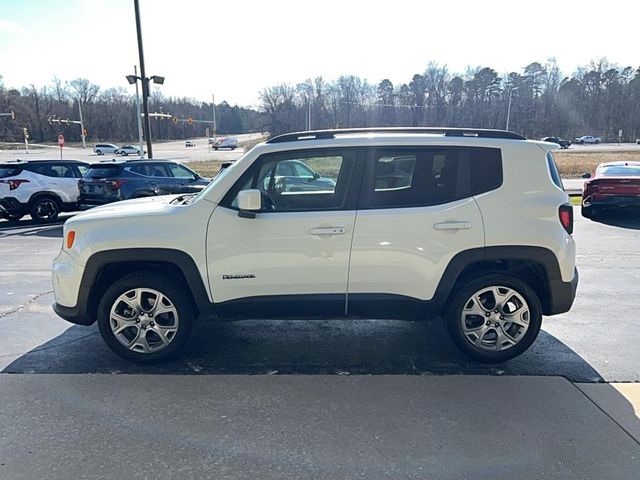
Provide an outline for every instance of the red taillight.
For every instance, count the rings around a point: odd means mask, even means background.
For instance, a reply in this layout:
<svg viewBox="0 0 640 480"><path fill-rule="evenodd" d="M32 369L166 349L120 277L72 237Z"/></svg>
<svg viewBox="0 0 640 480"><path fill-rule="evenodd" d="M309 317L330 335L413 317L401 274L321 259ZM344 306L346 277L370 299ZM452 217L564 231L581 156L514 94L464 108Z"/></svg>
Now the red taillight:
<svg viewBox="0 0 640 480"><path fill-rule="evenodd" d="M559 218L560 222L567 232L567 233L572 234L573 230L573 207L569 204L564 204L559 207Z"/></svg>
<svg viewBox="0 0 640 480"><path fill-rule="evenodd" d="M9 185L10 192L11 191L17 189L21 184L25 183L29 183L31 181L24 179L16 179L12 180L4 180L0 181L0 183L5 183Z"/></svg>
<svg viewBox="0 0 640 480"><path fill-rule="evenodd" d="M111 185L112 190L118 190L121 186L127 182L126 180L114 180L109 182Z"/></svg>

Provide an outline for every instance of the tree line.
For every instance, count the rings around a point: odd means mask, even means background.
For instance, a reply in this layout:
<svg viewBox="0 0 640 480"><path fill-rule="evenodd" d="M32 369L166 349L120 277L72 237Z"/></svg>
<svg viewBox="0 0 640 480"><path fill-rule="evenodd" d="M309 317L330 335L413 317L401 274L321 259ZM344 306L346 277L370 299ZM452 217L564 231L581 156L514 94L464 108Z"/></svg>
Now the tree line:
<svg viewBox="0 0 640 480"><path fill-rule="evenodd" d="M48 118L53 117L64 119L79 120L79 106L81 106L84 124L87 131L87 141L105 141L135 142L138 138L136 97L122 87L102 89L88 80L80 78L67 82L55 77L50 85L38 88L32 85L18 89L5 87L0 76L0 112L7 113L13 110L16 116L15 121L6 116L0 118L0 141L13 142L23 141L23 128L27 128L30 142L53 142L61 132L67 141L81 141L80 125L50 124ZM180 119L213 120L213 104L187 98L165 97L159 90L153 89L149 99L149 112L168 113ZM216 105L217 134L250 132L257 131L259 114L256 110L229 105L226 101ZM151 135L154 140L182 139L204 136L208 127L211 136L212 124L179 122L174 124L171 120L151 118Z"/></svg>
<svg viewBox="0 0 640 480"><path fill-rule="evenodd" d="M424 72L415 74L408 82L394 85L388 78L374 84L358 76L344 75L331 82L319 77L297 84L283 83L265 88L259 93L260 104L258 109L231 106L226 102L216 105L217 132L221 134L267 131L272 134L311 129L381 126L443 126L505 129L509 113L509 129L531 138L546 136L561 136L569 139L586 134L600 136L605 141L616 141L619 129L623 131L623 141L633 141L640 136L640 67L620 67L602 58L580 67L570 76L563 75L554 59L527 64L521 71L501 75L491 67L470 67L463 73L451 73L446 66L430 62ZM19 89L5 87L0 76L0 112L16 111L16 121L0 116L0 141L23 141L23 127L28 128L31 142L54 141L60 132L70 141L80 141L80 129L78 125L49 124L48 117L78 119L81 105L89 141L110 141L132 142L137 139L136 98L122 87L102 89L84 78L67 82L55 77L50 85L38 88L33 85ZM212 120L212 104L188 98L164 97L160 90L154 88L149 99L149 112L169 113L179 118ZM151 119L151 128L153 140L182 139L205 135L206 125Z"/></svg>
<svg viewBox="0 0 640 480"><path fill-rule="evenodd" d="M310 116L312 129L381 126L442 126L505 129L509 110L509 129L531 138L559 136L573 140L576 136L595 135L609 141L616 141L619 130L623 130L623 141L632 141L640 136L640 68L620 67L602 58L577 69L571 76L564 76L553 58L544 63L532 62L519 71L501 75L491 67L468 68L463 74L450 72L446 66L430 63L424 72L415 74L409 82L395 85L387 78L375 85L357 76L345 75L332 82L319 77L296 85L284 83L263 89L260 95L264 129L274 134L307 129Z"/></svg>

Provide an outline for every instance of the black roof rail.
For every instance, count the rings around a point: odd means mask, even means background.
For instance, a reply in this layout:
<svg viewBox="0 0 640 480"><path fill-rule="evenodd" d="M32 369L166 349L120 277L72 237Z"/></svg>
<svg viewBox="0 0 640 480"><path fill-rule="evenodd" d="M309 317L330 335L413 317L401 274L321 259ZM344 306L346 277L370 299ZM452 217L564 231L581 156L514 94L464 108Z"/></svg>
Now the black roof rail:
<svg viewBox="0 0 640 480"><path fill-rule="evenodd" d="M459 128L419 127L375 127L371 128L357 128L293 132L279 135L272 138L267 141L268 144L307 140L329 139L333 138L337 135L354 134L379 133L401 133L418 134L422 133L441 134L445 136L472 137L502 139L527 140L523 136L509 131L489 129Z"/></svg>

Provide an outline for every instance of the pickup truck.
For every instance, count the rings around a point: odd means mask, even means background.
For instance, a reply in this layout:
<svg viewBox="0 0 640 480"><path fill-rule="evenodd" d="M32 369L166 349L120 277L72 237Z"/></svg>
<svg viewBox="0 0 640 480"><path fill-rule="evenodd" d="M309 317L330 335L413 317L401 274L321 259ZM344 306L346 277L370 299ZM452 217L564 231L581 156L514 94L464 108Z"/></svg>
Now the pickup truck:
<svg viewBox="0 0 640 480"><path fill-rule="evenodd" d="M588 144L598 144L602 141L600 137L594 137L589 135L585 135L585 136L578 137L576 138L574 143L581 144L579 145Z"/></svg>

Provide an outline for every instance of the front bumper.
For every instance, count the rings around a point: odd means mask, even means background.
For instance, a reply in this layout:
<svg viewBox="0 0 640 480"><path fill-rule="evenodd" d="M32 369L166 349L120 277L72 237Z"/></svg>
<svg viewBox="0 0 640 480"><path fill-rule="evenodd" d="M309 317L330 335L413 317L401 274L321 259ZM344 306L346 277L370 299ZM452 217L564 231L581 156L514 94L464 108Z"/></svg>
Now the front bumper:
<svg viewBox="0 0 640 480"><path fill-rule="evenodd" d="M577 268L574 271L574 275L572 280L568 282L561 281L563 279L554 279L549 281L550 299L549 304L543 313L546 315L554 315L564 313L569 311L574 302L579 281L579 276Z"/></svg>
<svg viewBox="0 0 640 480"><path fill-rule="evenodd" d="M59 316L66 320L76 324L89 325L93 323L93 319L88 318L87 313L87 301L89 297L89 293L85 287L82 287L82 278L84 269L73 257L62 249L59 254L53 262L52 273L52 279L55 301L53 309Z"/></svg>

